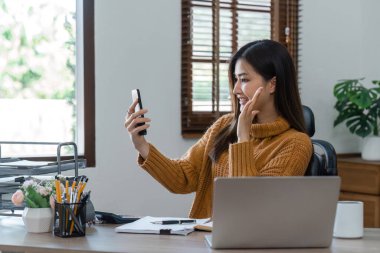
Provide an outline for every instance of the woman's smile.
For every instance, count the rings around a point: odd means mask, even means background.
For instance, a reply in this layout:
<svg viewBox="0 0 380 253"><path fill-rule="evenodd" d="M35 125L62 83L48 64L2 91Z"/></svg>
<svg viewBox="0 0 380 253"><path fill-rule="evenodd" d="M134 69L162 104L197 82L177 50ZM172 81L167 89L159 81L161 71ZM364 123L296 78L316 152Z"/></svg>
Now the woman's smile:
<svg viewBox="0 0 380 253"><path fill-rule="evenodd" d="M241 106L243 108L245 104L249 101L249 98L245 96L238 96L238 99Z"/></svg>

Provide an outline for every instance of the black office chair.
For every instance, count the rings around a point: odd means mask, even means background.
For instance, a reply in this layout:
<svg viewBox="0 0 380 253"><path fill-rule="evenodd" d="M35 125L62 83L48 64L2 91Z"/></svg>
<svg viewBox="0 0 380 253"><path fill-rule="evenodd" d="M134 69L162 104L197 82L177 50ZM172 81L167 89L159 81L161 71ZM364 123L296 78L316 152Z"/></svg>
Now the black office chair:
<svg viewBox="0 0 380 253"><path fill-rule="evenodd" d="M333 146L328 142L323 140L311 139L313 145L314 151L305 174L307 176L333 176L337 175L337 158L335 150ZM315 132L315 126L314 115L311 109L303 104L303 110L307 131L308 134L311 138Z"/></svg>

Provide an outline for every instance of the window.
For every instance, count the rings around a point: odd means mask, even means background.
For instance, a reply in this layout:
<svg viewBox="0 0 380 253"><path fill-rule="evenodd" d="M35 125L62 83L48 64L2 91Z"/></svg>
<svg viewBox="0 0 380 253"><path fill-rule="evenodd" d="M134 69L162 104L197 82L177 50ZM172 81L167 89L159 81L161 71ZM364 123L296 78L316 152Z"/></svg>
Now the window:
<svg viewBox="0 0 380 253"><path fill-rule="evenodd" d="M94 86L94 0L79 1L73 0L64 1L34 0L29 1L15 0L0 0L0 56L0 116L3 120L0 126L0 141L43 142L64 142L75 141L78 145L80 155L87 159L87 166L95 166ZM1 156L11 156L26 157L30 159L43 160L55 159L56 147L52 146L32 145L1 145ZM66 149L66 154L71 156L71 151Z"/></svg>
<svg viewBox="0 0 380 253"><path fill-rule="evenodd" d="M228 65L230 57L238 48L251 41L261 39L273 39L286 45L294 60L297 64L298 6L298 0L182 0L182 45L181 106L182 136L187 137L196 137L203 133L220 116L231 111L231 105L228 80Z"/></svg>

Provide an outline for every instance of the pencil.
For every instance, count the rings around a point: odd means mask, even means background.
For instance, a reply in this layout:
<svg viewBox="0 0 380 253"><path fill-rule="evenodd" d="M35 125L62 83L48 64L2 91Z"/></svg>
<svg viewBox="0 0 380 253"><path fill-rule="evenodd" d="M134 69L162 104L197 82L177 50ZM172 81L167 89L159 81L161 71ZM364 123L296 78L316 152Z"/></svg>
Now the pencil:
<svg viewBox="0 0 380 253"><path fill-rule="evenodd" d="M68 177L66 177L65 186L66 200L66 202L70 203L68 202L70 202L69 189L69 182Z"/></svg>
<svg viewBox="0 0 380 253"><path fill-rule="evenodd" d="M60 181L57 175L55 178L56 195L56 199L58 203L62 203L62 198L61 194Z"/></svg>
<svg viewBox="0 0 380 253"><path fill-rule="evenodd" d="M83 177L78 185L79 189L76 198L74 210L74 215L77 215L77 206L80 202L81 195L85 188L88 181L88 178L85 179L83 183L82 182ZM70 231L70 235L72 234L74 227L74 218L71 223ZM85 204L84 202L83 204Z"/></svg>

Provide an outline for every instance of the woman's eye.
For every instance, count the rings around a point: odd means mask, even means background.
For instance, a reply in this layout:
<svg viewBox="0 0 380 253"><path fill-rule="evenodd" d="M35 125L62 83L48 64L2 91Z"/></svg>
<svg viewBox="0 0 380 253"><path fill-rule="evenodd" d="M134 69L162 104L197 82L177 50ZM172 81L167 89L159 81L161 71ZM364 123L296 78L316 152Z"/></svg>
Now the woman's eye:
<svg viewBox="0 0 380 253"><path fill-rule="evenodd" d="M241 78L241 82L244 83L248 82L250 80L246 79L243 78L242 80Z"/></svg>

